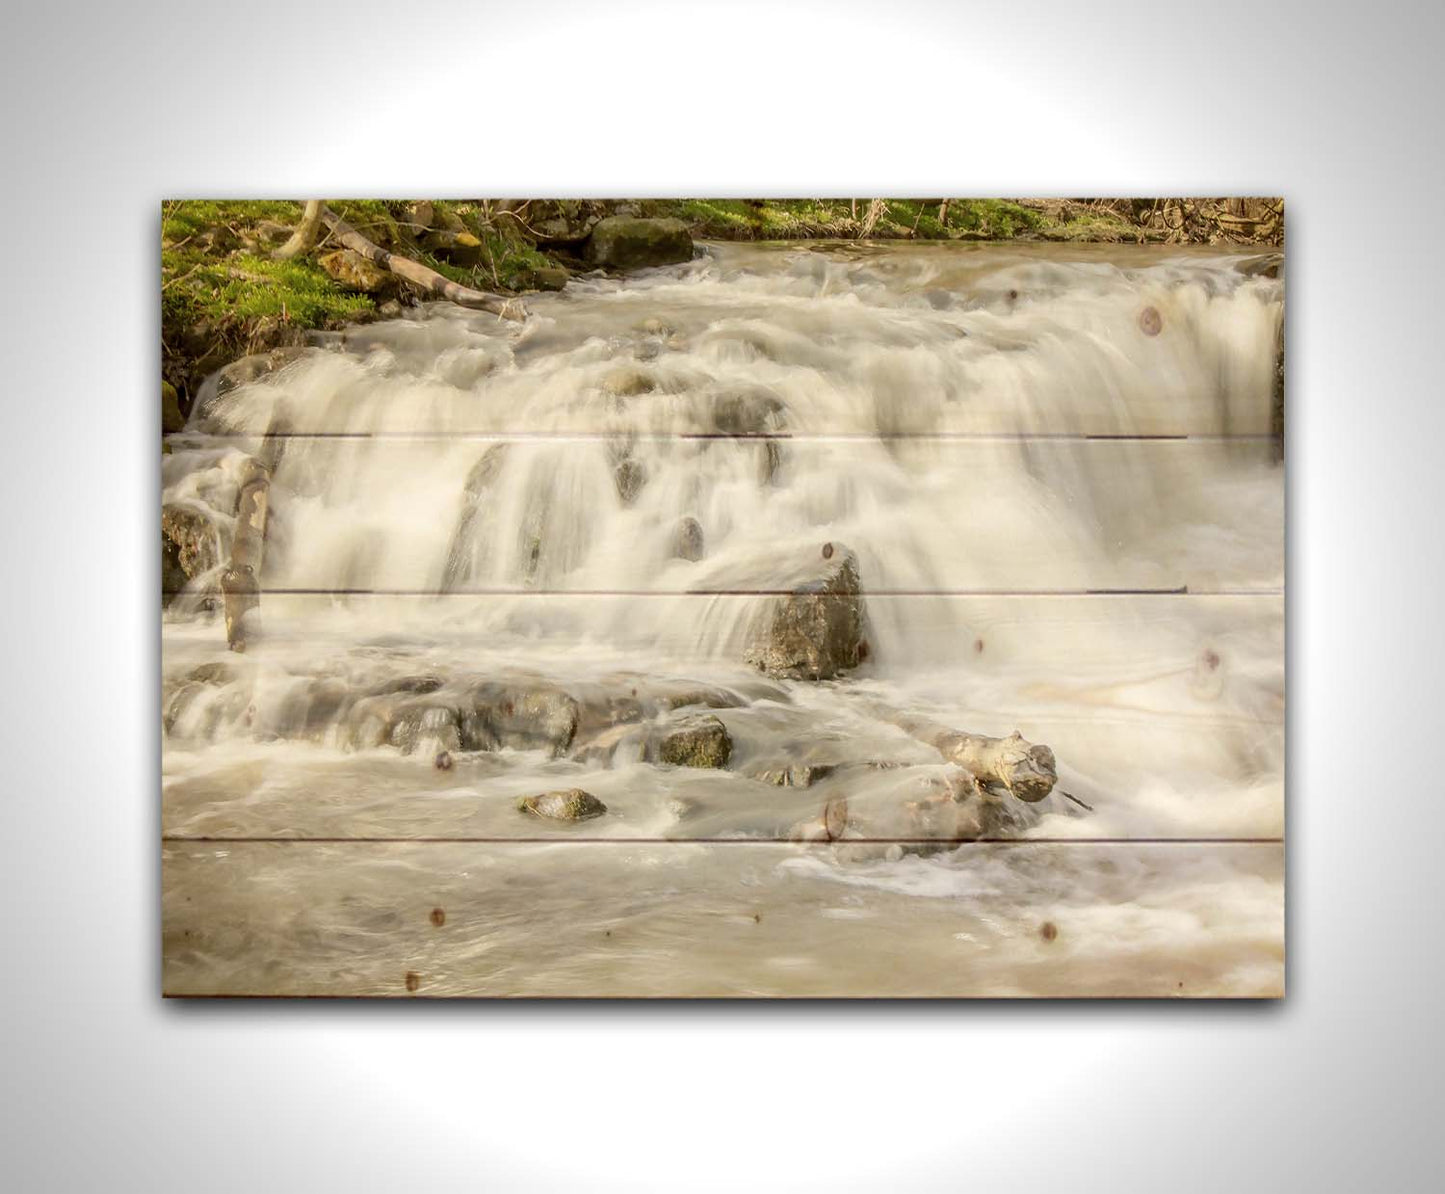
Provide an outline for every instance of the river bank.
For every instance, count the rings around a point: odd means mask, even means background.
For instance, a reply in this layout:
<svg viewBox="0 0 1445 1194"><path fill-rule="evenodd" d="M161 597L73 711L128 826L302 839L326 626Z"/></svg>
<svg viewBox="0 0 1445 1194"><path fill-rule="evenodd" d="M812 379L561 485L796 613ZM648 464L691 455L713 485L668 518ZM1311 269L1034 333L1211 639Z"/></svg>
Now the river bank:
<svg viewBox="0 0 1445 1194"><path fill-rule="evenodd" d="M415 259L453 282L507 296L554 290L592 269L582 250L595 224L610 215L682 221L691 239L727 241L826 239L1104 243L1231 243L1276 246L1282 243L1282 206L1274 200L960 200L720 200L500 200L336 201L332 207L382 249ZM303 344L310 333L396 316L419 297L413 288L354 261L323 237L314 250L285 261L274 258L303 216L300 201L168 201L162 209L162 431L179 431L205 378L238 357Z"/></svg>

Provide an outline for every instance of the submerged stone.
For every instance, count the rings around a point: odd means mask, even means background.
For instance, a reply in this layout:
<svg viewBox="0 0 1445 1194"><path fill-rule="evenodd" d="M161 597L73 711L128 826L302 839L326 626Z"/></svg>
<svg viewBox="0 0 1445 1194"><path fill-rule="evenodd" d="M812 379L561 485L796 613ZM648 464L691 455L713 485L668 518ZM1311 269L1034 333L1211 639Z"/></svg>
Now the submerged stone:
<svg viewBox="0 0 1445 1194"><path fill-rule="evenodd" d="M468 707L464 708L460 726L462 747L469 750L494 750L506 748L522 750L544 750L554 755L562 754L573 742L581 717L579 703L560 689L543 685L531 687L487 683L479 686L470 693Z"/></svg>
<svg viewBox="0 0 1445 1194"><path fill-rule="evenodd" d="M704 538L701 524L694 518L689 516L681 519L675 528L671 553L673 557L695 562L703 558L704 552Z"/></svg>
<svg viewBox="0 0 1445 1194"><path fill-rule="evenodd" d="M631 505L646 483L647 475L645 466L639 461L629 458L620 462L615 468L614 479L619 497L624 505Z"/></svg>

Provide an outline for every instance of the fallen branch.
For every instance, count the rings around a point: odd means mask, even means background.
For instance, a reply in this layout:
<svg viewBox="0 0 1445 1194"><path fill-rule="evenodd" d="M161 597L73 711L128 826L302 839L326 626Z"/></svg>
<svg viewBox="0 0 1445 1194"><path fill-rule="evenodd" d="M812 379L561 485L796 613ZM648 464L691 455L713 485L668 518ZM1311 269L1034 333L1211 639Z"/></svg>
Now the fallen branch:
<svg viewBox="0 0 1445 1194"><path fill-rule="evenodd" d="M274 252L273 257L279 260L288 260L309 251L315 246L320 229L323 204L320 200L308 200L305 204L301 222L286 243Z"/></svg>
<svg viewBox="0 0 1445 1194"><path fill-rule="evenodd" d="M245 650L245 614L259 605L259 575L263 559L269 492L270 473L257 461L252 461L240 491L229 567L222 575L223 610L228 643L231 650L241 652Z"/></svg>
<svg viewBox="0 0 1445 1194"><path fill-rule="evenodd" d="M526 313L520 302L462 286L414 260L394 254L377 246L327 207L322 206L320 218L332 232L338 242L432 296L467 308L488 311L508 320L523 320Z"/></svg>
<svg viewBox="0 0 1445 1194"><path fill-rule="evenodd" d="M1057 780L1056 760L1049 746L1027 743L1017 731L1003 739L946 730L932 738L931 743L949 759L969 771L986 787L1001 787L1019 799L1029 803L1036 803L1048 796Z"/></svg>

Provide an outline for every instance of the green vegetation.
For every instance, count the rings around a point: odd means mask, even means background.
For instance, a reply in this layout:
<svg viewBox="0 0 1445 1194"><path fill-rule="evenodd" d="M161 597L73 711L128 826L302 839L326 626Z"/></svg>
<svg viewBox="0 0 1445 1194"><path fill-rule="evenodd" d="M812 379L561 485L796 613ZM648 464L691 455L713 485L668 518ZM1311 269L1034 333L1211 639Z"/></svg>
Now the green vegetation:
<svg viewBox="0 0 1445 1194"><path fill-rule="evenodd" d="M1021 237L1055 240L1137 240L1138 229L1117 212L1063 203L1030 205L1004 199L950 200L944 210L941 201L889 199L870 232L872 239L925 239L1009 240ZM859 235L866 221L869 199L754 200L725 199L649 203L649 214L676 215L689 223L698 238L768 240L811 238L853 239Z"/></svg>
<svg viewBox="0 0 1445 1194"><path fill-rule="evenodd" d="M568 271L584 270L583 241L597 220L609 214L679 218L701 240L873 239L1216 242L1283 243L1283 203L1262 199L1014 200L682 199L623 202L590 200L329 201L331 208L370 241L470 288L506 295L564 283ZM324 268L326 255L338 247L324 234L313 250L283 262L273 257L301 220L302 202L187 200L166 203L162 215L162 313L163 375L177 389L183 413L204 376L239 356L301 341L310 330L334 328L398 312L412 292L371 272L371 291L354 270L340 281Z"/></svg>
<svg viewBox="0 0 1445 1194"><path fill-rule="evenodd" d="M309 330L333 328L377 317L377 298L343 289L321 266L320 257L336 247L323 237L313 252L282 262L271 256L301 220L301 201L238 201L188 200L167 202L162 209L162 331L164 376L188 399L206 374L238 356L300 341ZM475 262L462 265L428 248L426 230L413 223L410 202L370 201L331 201L332 209L371 241L422 263L458 283L481 290L514 293L536 285L539 271L553 264L526 236L516 220L494 220L483 202L433 203L432 227L475 236Z"/></svg>

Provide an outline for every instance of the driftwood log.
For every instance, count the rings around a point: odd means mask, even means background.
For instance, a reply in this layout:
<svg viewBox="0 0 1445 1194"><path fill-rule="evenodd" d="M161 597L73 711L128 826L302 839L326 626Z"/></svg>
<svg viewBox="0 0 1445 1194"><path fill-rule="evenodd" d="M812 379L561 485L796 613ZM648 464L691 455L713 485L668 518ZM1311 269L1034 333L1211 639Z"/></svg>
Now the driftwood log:
<svg viewBox="0 0 1445 1194"><path fill-rule="evenodd" d="M239 495L230 562L221 579L224 618L230 650L244 652L246 643L246 614L259 606L259 578L263 557L269 494L270 475L262 464L252 461Z"/></svg>
<svg viewBox="0 0 1445 1194"><path fill-rule="evenodd" d="M324 222L338 242L431 296L471 309L487 311L509 320L523 320L527 312L518 300L508 299L460 285L418 262L388 251L370 241L329 208L322 204L319 218Z"/></svg>

